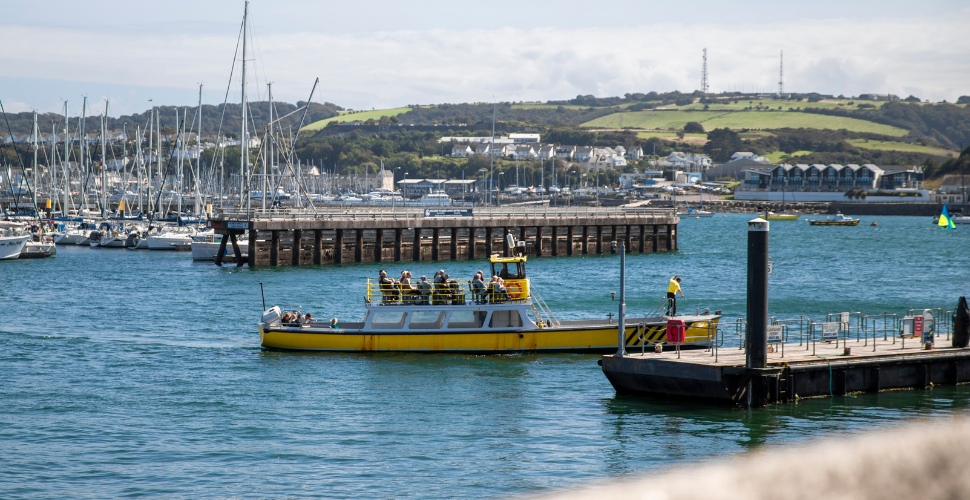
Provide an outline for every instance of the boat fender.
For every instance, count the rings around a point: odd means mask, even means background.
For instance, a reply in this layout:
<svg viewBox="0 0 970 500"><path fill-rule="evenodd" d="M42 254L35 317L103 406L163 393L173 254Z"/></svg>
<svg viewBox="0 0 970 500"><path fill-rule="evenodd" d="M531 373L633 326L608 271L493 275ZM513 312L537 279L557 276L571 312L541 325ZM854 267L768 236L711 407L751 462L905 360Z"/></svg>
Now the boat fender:
<svg viewBox="0 0 970 500"><path fill-rule="evenodd" d="M279 306L274 306L264 311L261 320L264 324L270 325L279 322L282 316L282 312Z"/></svg>

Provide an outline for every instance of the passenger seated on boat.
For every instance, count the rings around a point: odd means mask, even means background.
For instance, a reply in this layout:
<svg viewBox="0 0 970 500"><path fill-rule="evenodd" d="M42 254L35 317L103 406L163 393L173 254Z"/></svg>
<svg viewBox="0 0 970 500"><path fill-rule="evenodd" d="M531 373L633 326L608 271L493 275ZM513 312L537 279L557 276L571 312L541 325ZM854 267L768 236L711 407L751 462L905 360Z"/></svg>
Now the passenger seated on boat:
<svg viewBox="0 0 970 500"><path fill-rule="evenodd" d="M314 320L310 312L307 312L303 318L303 322L302 320L301 325L303 327L309 327Z"/></svg>
<svg viewBox="0 0 970 500"><path fill-rule="evenodd" d="M449 275L446 275L447 285L450 291L451 303L453 305L464 305L466 301L465 300L465 295L459 282L455 279L450 279Z"/></svg>
<svg viewBox="0 0 970 500"><path fill-rule="evenodd" d="M403 271L399 283L399 287L401 294L402 302L412 302L415 295L419 295L419 291L412 285L410 280L411 276L410 271Z"/></svg>
<svg viewBox="0 0 970 500"><path fill-rule="evenodd" d="M282 325L285 325L291 322L292 320L291 314L287 312L288 313L284 313L280 320Z"/></svg>
<svg viewBox="0 0 970 500"><path fill-rule="evenodd" d="M379 287L382 294L382 302L393 302L398 300L399 296L398 290L394 286L394 280L389 278L384 270L380 270Z"/></svg>
<svg viewBox="0 0 970 500"><path fill-rule="evenodd" d="M432 286L433 292L432 303L436 305L441 305L446 304L448 297L445 274L443 270L439 270L432 278Z"/></svg>
<svg viewBox="0 0 970 500"><path fill-rule="evenodd" d="M429 300L432 294L433 287L431 282L429 282L426 276L421 276L421 282L417 286L418 292L419 290L420 299L418 303L421 305L429 305Z"/></svg>
<svg viewBox="0 0 970 500"><path fill-rule="evenodd" d="M477 303L483 303L485 298L485 285L483 277L483 273L480 269L473 277L471 282L472 284L472 291L474 299Z"/></svg>
<svg viewBox="0 0 970 500"><path fill-rule="evenodd" d="M509 296L505 281L500 277L498 281L498 286L499 298L503 301L507 301L511 300L510 296Z"/></svg>

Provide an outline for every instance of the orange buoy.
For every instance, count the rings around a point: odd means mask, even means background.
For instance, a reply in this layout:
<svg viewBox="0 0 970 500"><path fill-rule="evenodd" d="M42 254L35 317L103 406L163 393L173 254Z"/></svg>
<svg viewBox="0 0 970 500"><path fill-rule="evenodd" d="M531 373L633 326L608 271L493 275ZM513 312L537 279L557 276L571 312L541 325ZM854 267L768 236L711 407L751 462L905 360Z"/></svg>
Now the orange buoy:
<svg viewBox="0 0 970 500"><path fill-rule="evenodd" d="M875 222L873 222L869 225L872 226L877 226L879 225Z"/></svg>

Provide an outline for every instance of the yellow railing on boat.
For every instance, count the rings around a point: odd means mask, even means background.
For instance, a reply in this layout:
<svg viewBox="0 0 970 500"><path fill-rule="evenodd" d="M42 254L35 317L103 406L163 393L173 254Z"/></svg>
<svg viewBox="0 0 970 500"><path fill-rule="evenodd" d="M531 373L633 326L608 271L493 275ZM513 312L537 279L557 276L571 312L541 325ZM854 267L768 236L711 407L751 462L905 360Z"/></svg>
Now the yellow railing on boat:
<svg viewBox="0 0 970 500"><path fill-rule="evenodd" d="M368 279L365 298L368 304L398 305L405 304L438 305L476 303L508 303L523 302L529 298L529 288L527 279L505 280L504 289L493 285L487 280L481 283L473 283L471 279L463 279L451 280L447 283L434 283L430 281L424 287L420 280L414 280L408 285L396 284L382 284L376 279Z"/></svg>

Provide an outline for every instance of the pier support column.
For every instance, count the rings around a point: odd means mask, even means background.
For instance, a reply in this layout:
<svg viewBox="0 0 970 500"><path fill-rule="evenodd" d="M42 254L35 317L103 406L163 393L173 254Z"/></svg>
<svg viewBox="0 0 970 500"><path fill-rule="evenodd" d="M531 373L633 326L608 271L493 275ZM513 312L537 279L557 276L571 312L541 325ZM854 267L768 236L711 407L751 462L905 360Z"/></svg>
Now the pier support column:
<svg viewBox="0 0 970 500"><path fill-rule="evenodd" d="M293 244L291 250L291 266L298 267L300 264L300 254L301 248L302 230L294 229L293 232Z"/></svg>
<svg viewBox="0 0 970 500"><path fill-rule="evenodd" d="M375 241L374 260L376 262L382 262L383 245L384 235L384 229L376 229Z"/></svg>
<svg viewBox="0 0 970 500"><path fill-rule="evenodd" d="M322 230L318 229L314 231L313 263L313 264L318 266L322 264L322 256L323 252L322 248L323 244Z"/></svg>
<svg viewBox="0 0 970 500"><path fill-rule="evenodd" d="M655 253L659 252L659 228L657 225L653 225L653 238L652 251Z"/></svg>
<svg viewBox="0 0 970 500"><path fill-rule="evenodd" d="M343 240L344 238L343 229L336 229L333 254L334 260L334 264L342 264L343 248Z"/></svg>
<svg viewBox="0 0 970 500"><path fill-rule="evenodd" d="M520 227L520 232L518 240L519 241L527 242L527 228L525 227Z"/></svg>
<svg viewBox="0 0 970 500"><path fill-rule="evenodd" d="M469 229L467 256L468 260L474 260L476 257L476 228L473 227Z"/></svg>
<svg viewBox="0 0 970 500"><path fill-rule="evenodd" d="M492 254L493 232L493 227L485 227L485 248L486 258L489 258Z"/></svg>
<svg viewBox="0 0 970 500"><path fill-rule="evenodd" d="M677 241L678 225L669 225L670 240L672 241L672 250L677 251Z"/></svg>
<svg viewBox="0 0 970 500"><path fill-rule="evenodd" d="M440 234L440 228L433 228L432 245L432 261L439 261Z"/></svg>
<svg viewBox="0 0 970 500"><path fill-rule="evenodd" d="M226 253L226 249L229 238L229 234L223 234L220 241L220 245L214 258L214 264L221 267L224 254Z"/></svg>
<svg viewBox="0 0 970 500"><path fill-rule="evenodd" d="M412 260L416 262L421 261L421 229L416 227L415 226L414 231L412 251Z"/></svg>
<svg viewBox="0 0 970 500"><path fill-rule="evenodd" d="M567 256L572 256L574 252L574 227L570 225L567 229L567 246L566 250L567 252Z"/></svg>
<svg viewBox="0 0 970 500"><path fill-rule="evenodd" d="M541 257L543 254L542 238L543 240L542 227L537 225L535 229L536 235L535 243L536 255L537 257Z"/></svg>
<svg viewBox="0 0 970 500"><path fill-rule="evenodd" d="M559 226L551 226L551 256L555 257L558 256L559 237Z"/></svg>
<svg viewBox="0 0 970 500"><path fill-rule="evenodd" d="M402 229L396 227L395 231L394 256L394 262L399 262L401 261L403 241L402 234Z"/></svg>
<svg viewBox="0 0 970 500"><path fill-rule="evenodd" d="M615 224L611 226L610 239L610 253L615 254L619 245L618 246L617 241L618 229Z"/></svg>
<svg viewBox="0 0 970 500"><path fill-rule="evenodd" d="M256 252L258 231L254 229L250 229L248 237L248 251L247 255L248 265L251 269L256 266Z"/></svg>
<svg viewBox="0 0 970 500"><path fill-rule="evenodd" d="M457 260L458 250L458 227L451 227L451 245L450 260Z"/></svg>
<svg viewBox="0 0 970 500"><path fill-rule="evenodd" d="M277 267L279 263L278 261L279 257L279 231L274 229L271 233L270 256L270 267Z"/></svg>
<svg viewBox="0 0 970 500"><path fill-rule="evenodd" d="M666 243L666 251L669 251L673 250L673 226L670 224L666 224L666 236L667 234Z"/></svg>
<svg viewBox="0 0 970 500"><path fill-rule="evenodd" d="M646 226L641 224L639 227L639 242L638 251L641 253L645 253L645 234Z"/></svg>
<svg viewBox="0 0 970 500"><path fill-rule="evenodd" d="M508 227L504 227L503 230L503 242L502 240L503 256L508 258L511 254L511 250L507 244L508 235L511 233Z"/></svg>
<svg viewBox="0 0 970 500"><path fill-rule="evenodd" d="M241 252L236 235L235 233L230 233L230 240L232 244L236 261L236 267L242 267L243 263Z"/></svg>
<svg viewBox="0 0 970 500"><path fill-rule="evenodd" d="M363 258L363 229L356 229L355 256L355 262L361 263Z"/></svg>
<svg viewBox="0 0 970 500"><path fill-rule="evenodd" d="M596 240L596 254L602 254L603 234L603 226L596 226L596 233L597 231Z"/></svg>
<svg viewBox="0 0 970 500"><path fill-rule="evenodd" d="M584 225L582 232L582 255L588 255L589 233L589 226Z"/></svg>
<svg viewBox="0 0 970 500"><path fill-rule="evenodd" d="M624 225L624 241L625 247L624 247L627 252L631 249L631 225Z"/></svg>

